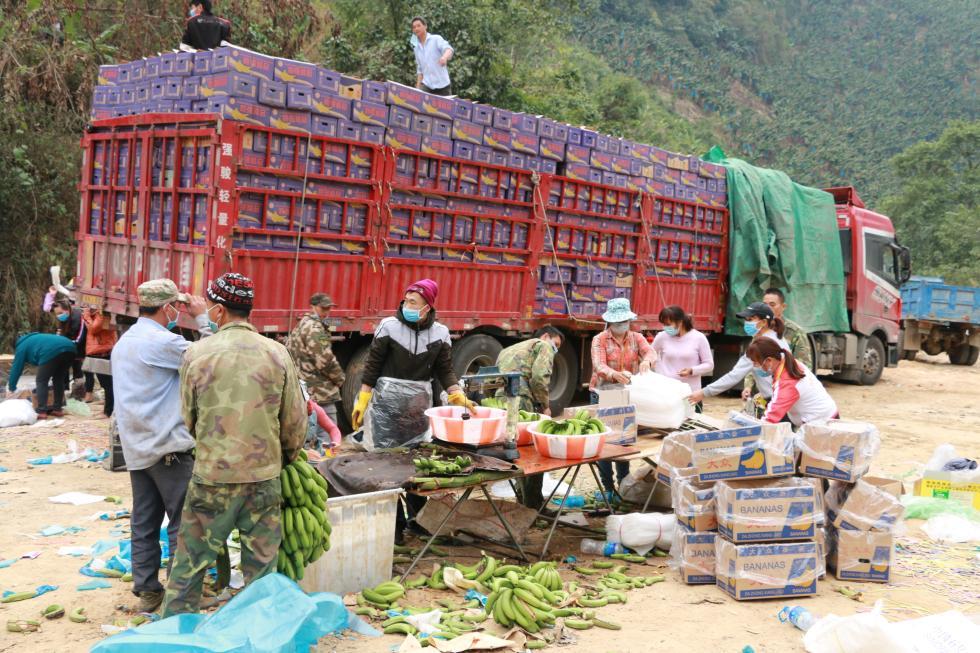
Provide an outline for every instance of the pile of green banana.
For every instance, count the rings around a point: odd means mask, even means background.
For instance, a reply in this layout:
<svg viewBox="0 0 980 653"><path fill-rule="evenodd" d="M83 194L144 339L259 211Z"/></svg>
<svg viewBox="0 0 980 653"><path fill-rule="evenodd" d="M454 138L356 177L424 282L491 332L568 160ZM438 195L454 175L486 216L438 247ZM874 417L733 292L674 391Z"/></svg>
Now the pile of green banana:
<svg viewBox="0 0 980 653"><path fill-rule="evenodd" d="M282 490L282 540L278 554L277 571L295 580L302 580L306 566L315 561L330 548L331 526L326 514L327 488L326 480L307 462L306 453L301 451L299 457L283 469L280 475Z"/></svg>
<svg viewBox="0 0 980 653"><path fill-rule="evenodd" d="M461 474L464 469L469 469L472 465L472 459L468 456L458 455L451 459L444 459L438 454L433 454L429 457L423 458L414 458L413 462L417 471L423 476L443 476Z"/></svg>
<svg viewBox="0 0 980 653"><path fill-rule="evenodd" d="M559 420L545 419L538 423L538 430L542 433L557 435L577 435L596 434L601 433L607 430L603 422L591 416L588 411L583 409L578 411L573 418Z"/></svg>

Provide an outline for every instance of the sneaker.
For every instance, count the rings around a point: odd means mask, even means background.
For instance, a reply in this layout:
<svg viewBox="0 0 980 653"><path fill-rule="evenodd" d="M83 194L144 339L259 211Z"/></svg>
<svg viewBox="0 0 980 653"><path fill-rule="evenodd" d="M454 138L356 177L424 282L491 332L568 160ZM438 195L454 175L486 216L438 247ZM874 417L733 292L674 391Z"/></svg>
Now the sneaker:
<svg viewBox="0 0 980 653"><path fill-rule="evenodd" d="M164 599L164 591L148 591L138 592L139 601L138 612L152 613L159 609Z"/></svg>
<svg viewBox="0 0 980 653"><path fill-rule="evenodd" d="M59 409L55 409L48 412L49 417L50 416L59 418L64 417L65 414L63 410Z"/></svg>
<svg viewBox="0 0 980 653"><path fill-rule="evenodd" d="M47 412L43 411L37 411L36 415L38 420L46 420L48 416Z"/></svg>

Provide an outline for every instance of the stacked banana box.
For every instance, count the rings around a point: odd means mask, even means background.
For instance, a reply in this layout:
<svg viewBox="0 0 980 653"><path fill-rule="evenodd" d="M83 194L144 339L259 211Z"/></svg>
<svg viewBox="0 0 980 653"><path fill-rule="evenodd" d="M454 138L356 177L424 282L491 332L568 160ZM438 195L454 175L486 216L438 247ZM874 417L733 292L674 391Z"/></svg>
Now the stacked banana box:
<svg viewBox="0 0 980 653"><path fill-rule="evenodd" d="M795 435L788 423L741 426L714 431L678 431L666 437L658 467L658 480L671 485L672 502L678 525L672 551L672 563L686 584L716 584L736 600L814 595L828 559L840 579L886 581L892 548L890 527L901 518L901 504L889 491L889 481L860 481L878 447L877 430L870 424L834 420L810 425ZM823 477L835 479L825 498ZM797 458L802 451L801 476L797 476ZM876 567L884 569L883 575L875 572ZM868 569L859 568L863 559Z"/></svg>

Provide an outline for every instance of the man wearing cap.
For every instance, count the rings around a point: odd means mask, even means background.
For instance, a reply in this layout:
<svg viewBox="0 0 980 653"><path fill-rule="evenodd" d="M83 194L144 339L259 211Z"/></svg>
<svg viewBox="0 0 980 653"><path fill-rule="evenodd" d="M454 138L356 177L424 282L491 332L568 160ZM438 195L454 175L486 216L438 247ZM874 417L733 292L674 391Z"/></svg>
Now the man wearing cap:
<svg viewBox="0 0 980 653"><path fill-rule="evenodd" d="M629 298L615 298L609 300L602 316L608 327L593 338L591 345L591 357L593 372L589 387L591 401L598 403L598 391L628 384L633 375L651 370L657 361L657 354L645 337L639 332L631 330L631 322L638 317L631 309ZM613 462L601 460L598 464L603 489L609 493L614 493ZM616 483L621 483L629 473L629 461L615 461Z"/></svg>
<svg viewBox="0 0 980 653"><path fill-rule="evenodd" d="M238 273L227 273L211 282L206 294L207 312L217 329L214 335L191 346L185 354L181 372L182 414L196 446L196 460L183 512L173 570L168 583L162 616L198 611L206 570L214 563L232 529L240 533L242 571L247 583L275 571L281 538L280 517L281 489L279 478L282 467L296 459L307 434L307 412L295 367L284 345L260 335L248 321L255 294L251 280Z"/></svg>
<svg viewBox="0 0 980 653"><path fill-rule="evenodd" d="M783 338L790 346L790 351L797 362L801 363L812 370L812 352L806 331L799 325L793 321L785 317L784 313L787 307L785 295L780 289L772 287L765 290L763 297L763 303L769 306L775 317L781 319L784 324ZM742 395L743 400L749 399L756 388L755 375L751 374L746 376L744 383Z"/></svg>
<svg viewBox="0 0 980 653"><path fill-rule="evenodd" d="M327 327L327 322L333 303L329 295L322 293L315 293L310 300L312 312L304 316L288 336L286 346L298 370L300 379L304 381L311 398L322 408L332 422L336 423L337 419L336 403L340 397L340 389L345 379L344 372L332 350L330 333ZM321 445L330 445L321 439Z"/></svg>
<svg viewBox="0 0 980 653"><path fill-rule="evenodd" d="M140 599L138 611L153 612L163 601L164 589L158 578L161 556L160 531L164 515L169 518L168 535L170 552L175 549L184 498L194 462L191 452L195 444L180 414L179 371L182 355L192 343L171 330L176 326L183 304L196 321L202 336L210 335L204 300L181 293L171 279L155 279L138 286L139 317L114 346L110 356L114 388L114 417L131 482L133 498L131 525L133 591Z"/></svg>

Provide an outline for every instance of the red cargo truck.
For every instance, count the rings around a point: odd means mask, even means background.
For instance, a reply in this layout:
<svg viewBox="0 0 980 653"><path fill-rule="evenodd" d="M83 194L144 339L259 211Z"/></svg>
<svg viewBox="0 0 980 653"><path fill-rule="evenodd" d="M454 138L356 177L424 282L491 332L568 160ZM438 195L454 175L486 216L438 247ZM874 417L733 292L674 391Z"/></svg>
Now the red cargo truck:
<svg viewBox="0 0 980 653"><path fill-rule="evenodd" d="M310 294L327 291L336 303L335 349L349 376L342 395L348 409L356 394L370 337L379 321L393 312L409 282L428 276L441 284L437 316L454 333L454 364L459 374L493 362L503 346L550 322L568 335L555 365L552 398L563 406L590 376L589 341L604 326L599 317L610 297L630 296L642 330L659 329L657 314L665 304L682 304L722 350L737 351L737 343L720 335L725 314L729 217L727 210L586 181L461 159L223 120L207 114L150 114L95 121L82 140L83 156L77 276L82 304L104 305L122 327L137 318L136 286L148 279L170 276L182 290L201 295L208 280L230 269L253 277L257 288L252 323L269 336L285 335L305 312ZM899 274L893 230L887 218L863 209L853 191L837 189L842 238L849 274L847 300L854 331L847 334L812 334L819 368L867 383L876 381L882 366L896 359L898 299L889 292L889 274Z"/></svg>

